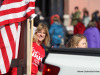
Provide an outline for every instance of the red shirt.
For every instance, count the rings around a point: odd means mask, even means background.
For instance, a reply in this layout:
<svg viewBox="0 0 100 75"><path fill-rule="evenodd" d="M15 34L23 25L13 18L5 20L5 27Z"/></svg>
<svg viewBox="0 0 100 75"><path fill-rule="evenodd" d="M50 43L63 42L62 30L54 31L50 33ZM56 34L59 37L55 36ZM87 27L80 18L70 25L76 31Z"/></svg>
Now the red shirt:
<svg viewBox="0 0 100 75"><path fill-rule="evenodd" d="M32 48L32 62L31 75L36 75L38 71L38 67L42 60L45 56L45 51L43 47L42 46L38 46L37 43L33 43Z"/></svg>

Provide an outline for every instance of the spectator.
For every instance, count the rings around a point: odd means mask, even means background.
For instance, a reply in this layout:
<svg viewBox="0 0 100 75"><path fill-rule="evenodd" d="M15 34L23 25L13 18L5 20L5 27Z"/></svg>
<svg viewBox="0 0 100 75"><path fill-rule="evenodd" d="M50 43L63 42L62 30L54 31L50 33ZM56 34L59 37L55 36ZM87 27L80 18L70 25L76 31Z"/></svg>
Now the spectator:
<svg viewBox="0 0 100 75"><path fill-rule="evenodd" d="M76 34L74 35L70 38L70 39L68 43L68 48L87 48L87 41L85 36L81 34Z"/></svg>
<svg viewBox="0 0 100 75"><path fill-rule="evenodd" d="M72 18L71 25L75 26L78 22L78 21L80 18L80 16L81 12L80 12L78 7L76 5L75 10L75 11L76 12L72 13L71 20Z"/></svg>
<svg viewBox="0 0 100 75"><path fill-rule="evenodd" d="M32 52L32 65L31 63L32 66L31 71L31 75L36 75L38 71L39 68L41 68L41 71L43 67L42 60L45 56L45 51L42 45L45 44L43 45L48 45L49 44L49 40L50 40L49 34L47 26L42 23L40 23L37 28L33 37L33 42L32 49L33 47Z"/></svg>
<svg viewBox="0 0 100 75"><path fill-rule="evenodd" d="M63 42L64 36L64 32L63 25L61 25L60 20L59 18L55 16L53 19L54 23L50 26L50 30L49 31L51 38L51 44L54 48L58 48L61 44L64 44L64 40Z"/></svg>
<svg viewBox="0 0 100 75"><path fill-rule="evenodd" d="M98 18L99 12L98 10L96 11L92 14L92 21L94 21L98 22L100 20Z"/></svg>
<svg viewBox="0 0 100 75"><path fill-rule="evenodd" d="M35 7L35 12L39 17L40 21L43 21L45 19L43 15L42 14L41 9L40 11L39 7Z"/></svg>
<svg viewBox="0 0 100 75"><path fill-rule="evenodd" d="M88 25L86 31L85 29L84 35L86 36L88 44L88 48L100 48L100 33L96 26L96 23L91 21Z"/></svg>
<svg viewBox="0 0 100 75"><path fill-rule="evenodd" d="M84 12L83 23L84 24L86 28L87 26L88 25L90 21L89 13L90 12L86 11Z"/></svg>
<svg viewBox="0 0 100 75"><path fill-rule="evenodd" d="M88 12L87 8L83 8L83 19L85 16L85 12Z"/></svg>
<svg viewBox="0 0 100 75"><path fill-rule="evenodd" d="M33 31L33 36L35 32L39 23L40 23L39 15L37 15L34 19Z"/></svg>
<svg viewBox="0 0 100 75"><path fill-rule="evenodd" d="M53 18L56 17L60 19L59 15L57 14L53 15L52 15L50 19L51 23L51 25L54 23Z"/></svg>
<svg viewBox="0 0 100 75"><path fill-rule="evenodd" d="M99 30L100 32L100 19L99 21L100 14L98 10L96 11L92 14L92 21L95 21L96 22L96 26Z"/></svg>
<svg viewBox="0 0 100 75"><path fill-rule="evenodd" d="M0 0L0 7L2 3L2 0Z"/></svg>
<svg viewBox="0 0 100 75"><path fill-rule="evenodd" d="M81 19L79 19L77 24L76 25L75 27L74 25L74 34L84 34L85 28L84 24L81 22Z"/></svg>
<svg viewBox="0 0 100 75"><path fill-rule="evenodd" d="M4 0L0 0L0 6L1 6Z"/></svg>
<svg viewBox="0 0 100 75"><path fill-rule="evenodd" d="M45 19L42 14L42 13L39 8L40 7L36 7L35 10L36 15L37 14L35 18L34 17L34 21L33 32L34 35L35 31L36 30L39 23L42 23L48 26L48 25Z"/></svg>
<svg viewBox="0 0 100 75"><path fill-rule="evenodd" d="M100 12L98 16L99 20L100 22Z"/></svg>

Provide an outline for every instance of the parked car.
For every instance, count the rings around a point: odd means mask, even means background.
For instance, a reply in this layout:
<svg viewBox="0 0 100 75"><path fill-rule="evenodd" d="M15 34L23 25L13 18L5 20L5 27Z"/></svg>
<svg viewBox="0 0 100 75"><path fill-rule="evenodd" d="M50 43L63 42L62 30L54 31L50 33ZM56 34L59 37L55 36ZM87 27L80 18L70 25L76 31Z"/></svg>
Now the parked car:
<svg viewBox="0 0 100 75"><path fill-rule="evenodd" d="M61 49L57 48L52 48L51 47L50 52L44 61L44 65L43 74L41 75L100 75L100 49L98 48L99 49L95 48L94 49L92 48L85 48L87 49L83 48L85 49L81 48L74 48L76 49L72 48L74 49L70 48L59 48Z"/></svg>

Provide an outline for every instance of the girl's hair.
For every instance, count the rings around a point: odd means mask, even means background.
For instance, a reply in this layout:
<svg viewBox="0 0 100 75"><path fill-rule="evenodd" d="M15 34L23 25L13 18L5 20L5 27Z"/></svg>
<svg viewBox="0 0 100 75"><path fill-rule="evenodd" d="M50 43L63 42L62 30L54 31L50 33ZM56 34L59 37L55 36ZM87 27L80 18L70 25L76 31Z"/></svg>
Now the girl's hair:
<svg viewBox="0 0 100 75"><path fill-rule="evenodd" d="M88 28L92 27L96 27L96 22L94 21L90 21L87 27Z"/></svg>
<svg viewBox="0 0 100 75"><path fill-rule="evenodd" d="M34 34L33 38L33 42L36 42L36 37L37 33L43 29L45 30L45 34L46 34L45 38L42 43L43 44L47 46L49 45L50 40L50 36L48 31L48 27L44 24L43 23L39 23L39 24Z"/></svg>
<svg viewBox="0 0 100 75"><path fill-rule="evenodd" d="M87 39L86 38L84 35L80 34L77 34L73 35L70 39L68 43L68 48L77 48L74 46L77 46L79 42L83 39Z"/></svg>

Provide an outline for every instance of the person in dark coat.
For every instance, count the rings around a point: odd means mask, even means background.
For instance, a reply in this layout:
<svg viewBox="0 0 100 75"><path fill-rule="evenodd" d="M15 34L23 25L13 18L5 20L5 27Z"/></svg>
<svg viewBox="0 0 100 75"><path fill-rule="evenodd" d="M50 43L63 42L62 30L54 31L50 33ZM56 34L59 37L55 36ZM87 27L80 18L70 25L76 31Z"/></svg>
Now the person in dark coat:
<svg viewBox="0 0 100 75"><path fill-rule="evenodd" d="M96 23L96 25L100 32L100 22L99 18L100 14L98 10L96 11L92 14L92 21L95 21Z"/></svg>
<svg viewBox="0 0 100 75"><path fill-rule="evenodd" d="M97 27L96 28L96 23L91 21L90 22L87 27L87 28L84 33L84 34L87 39L88 44L88 48L100 48L100 33Z"/></svg>

